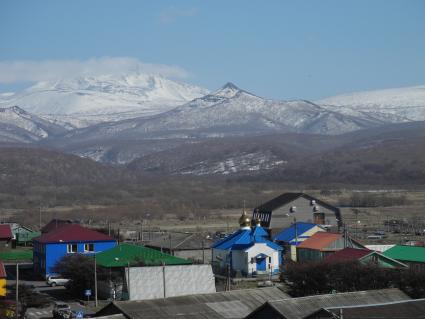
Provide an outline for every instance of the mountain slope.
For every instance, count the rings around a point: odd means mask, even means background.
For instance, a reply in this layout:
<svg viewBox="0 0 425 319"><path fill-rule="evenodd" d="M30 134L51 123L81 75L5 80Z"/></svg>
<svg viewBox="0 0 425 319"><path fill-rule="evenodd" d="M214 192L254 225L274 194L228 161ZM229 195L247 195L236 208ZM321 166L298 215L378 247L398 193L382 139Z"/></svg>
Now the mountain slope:
<svg viewBox="0 0 425 319"><path fill-rule="evenodd" d="M0 106L12 106L17 105L33 113L46 116L49 120L60 120L70 123L75 126L79 127L104 121L115 120L157 114L168 110L176 106L208 93L205 89L190 85L173 81L156 75L134 74L130 74L120 77L106 76L78 78L63 80L56 82L41 82L19 93L2 96L0 100Z"/></svg>
<svg viewBox="0 0 425 319"><path fill-rule="evenodd" d="M327 110L313 103L301 100L297 101L274 101L261 98L238 88L234 84L228 83L218 91L193 100L170 111L154 116L101 124L67 133L65 142L99 141L103 139L118 139L122 140L148 138L196 138L234 136L249 136L265 134L288 132L294 132L328 134L336 134L381 125L383 121L370 118L363 118L342 114Z"/></svg>
<svg viewBox="0 0 425 319"><path fill-rule="evenodd" d="M58 135L66 132L66 129L62 126L51 123L39 117L25 111L18 107L14 106L15 107L4 108L0 108L0 142L24 142L26 143L39 141L39 140Z"/></svg>
<svg viewBox="0 0 425 319"><path fill-rule="evenodd" d="M387 121L394 122L421 121L425 120L425 86L410 87L361 92L358 92L331 97L315 102L326 109L345 114L353 114L355 115L360 113Z"/></svg>

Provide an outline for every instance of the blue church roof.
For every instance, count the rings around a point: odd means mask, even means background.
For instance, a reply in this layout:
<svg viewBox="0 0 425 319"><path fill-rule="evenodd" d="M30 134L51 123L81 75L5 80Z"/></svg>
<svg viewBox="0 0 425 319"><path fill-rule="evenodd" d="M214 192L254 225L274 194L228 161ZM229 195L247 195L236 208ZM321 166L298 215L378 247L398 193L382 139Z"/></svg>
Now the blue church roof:
<svg viewBox="0 0 425 319"><path fill-rule="evenodd" d="M271 248L277 250L281 250L283 248L267 239L268 233L260 226L256 226L252 229L241 229L232 234L228 237L212 245L212 248L224 250L244 250L252 246L257 243L264 243Z"/></svg>
<svg viewBox="0 0 425 319"><path fill-rule="evenodd" d="M296 239L296 237L297 237L301 238L303 233L307 232L307 231L316 226L317 226L317 224L302 222L295 222L297 223L291 225L290 227L285 229L275 236L274 239L276 241L286 242L290 242Z"/></svg>

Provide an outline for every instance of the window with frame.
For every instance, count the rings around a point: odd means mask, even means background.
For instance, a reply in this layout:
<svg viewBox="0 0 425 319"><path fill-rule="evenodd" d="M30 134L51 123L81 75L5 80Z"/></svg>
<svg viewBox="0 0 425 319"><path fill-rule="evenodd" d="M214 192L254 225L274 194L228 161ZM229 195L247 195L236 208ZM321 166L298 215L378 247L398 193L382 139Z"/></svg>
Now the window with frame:
<svg viewBox="0 0 425 319"><path fill-rule="evenodd" d="M78 248L77 244L68 244L67 247L67 252L70 253L77 253L78 249Z"/></svg>
<svg viewBox="0 0 425 319"><path fill-rule="evenodd" d="M87 243L85 244L84 245L84 251L87 252L94 252L94 244L92 243Z"/></svg>

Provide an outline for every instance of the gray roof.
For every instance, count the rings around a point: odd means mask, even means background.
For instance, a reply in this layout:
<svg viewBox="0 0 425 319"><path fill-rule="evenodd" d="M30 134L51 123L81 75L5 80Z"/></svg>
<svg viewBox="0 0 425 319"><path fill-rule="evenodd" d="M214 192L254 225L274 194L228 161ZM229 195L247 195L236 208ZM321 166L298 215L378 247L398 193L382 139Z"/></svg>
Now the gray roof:
<svg viewBox="0 0 425 319"><path fill-rule="evenodd" d="M195 250L202 249L202 245L204 245L204 249L209 249L212 244L214 240L206 238L206 235L198 233L168 232L162 232L158 233L152 233L152 238L150 241L146 241L145 245L149 247L169 249L171 244L171 250Z"/></svg>
<svg viewBox="0 0 425 319"><path fill-rule="evenodd" d="M400 301L381 304L373 305L332 308L325 309L329 314L333 314L336 318L340 318L340 310L343 309L343 319L354 319L358 318L367 319L384 318L399 319L403 319L407 318L412 319L423 319L425 311L425 299L418 299L416 300Z"/></svg>
<svg viewBox="0 0 425 319"><path fill-rule="evenodd" d="M136 319L144 319L179 318L183 319L190 318L207 318L211 319L234 318L242 318L267 301L276 300L290 297L277 287L268 287L267 288L236 290L228 292L224 292L183 296L160 299L137 301L131 301L113 302L97 313L99 316L114 313L123 313L127 318Z"/></svg>
<svg viewBox="0 0 425 319"><path fill-rule="evenodd" d="M281 315L282 318L291 319L297 319L304 318L323 308L350 306L359 305L367 305L384 303L407 300L412 300L404 293L398 289L383 289L379 290L374 290L355 292L341 293L311 296L298 298L286 299L275 301L269 301L246 318L256 318L255 313L266 307L270 307Z"/></svg>

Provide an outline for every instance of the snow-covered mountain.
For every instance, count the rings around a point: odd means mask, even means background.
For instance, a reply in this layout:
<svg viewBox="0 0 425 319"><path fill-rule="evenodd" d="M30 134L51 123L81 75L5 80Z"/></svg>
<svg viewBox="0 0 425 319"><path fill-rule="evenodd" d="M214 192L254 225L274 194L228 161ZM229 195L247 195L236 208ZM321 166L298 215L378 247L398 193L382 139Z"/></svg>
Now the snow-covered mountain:
<svg viewBox="0 0 425 319"><path fill-rule="evenodd" d="M410 87L360 92L329 97L315 102L327 109L343 114L358 116L364 115L374 117L381 120L394 123L398 122L421 121L425 120L425 86Z"/></svg>
<svg viewBox="0 0 425 319"><path fill-rule="evenodd" d="M363 118L342 114L328 110L308 101L303 100L287 101L278 101L265 99L240 89L233 84L228 83L220 89L212 93L193 100L172 110L147 118L139 118L110 123L105 123L79 130L72 131L65 136L69 139L92 140L110 138L193 138L233 136L244 136L275 133L280 132L293 132L327 134L337 134L380 125L382 121L371 118Z"/></svg>
<svg viewBox="0 0 425 319"><path fill-rule="evenodd" d="M54 124L39 117L31 114L16 106L6 108L0 108L0 142L23 142L28 143L37 141L66 132L65 128L59 125Z"/></svg>
<svg viewBox="0 0 425 319"><path fill-rule="evenodd" d="M207 89L173 81L157 75L149 75L137 73L119 77L107 75L103 76L68 79L55 82L40 82L29 88L14 94L5 94L0 97L0 107L18 106L32 113L42 116L51 121L66 122L76 127L84 127L94 123L106 121L114 121L141 116L149 116L161 113L208 93Z"/></svg>

